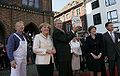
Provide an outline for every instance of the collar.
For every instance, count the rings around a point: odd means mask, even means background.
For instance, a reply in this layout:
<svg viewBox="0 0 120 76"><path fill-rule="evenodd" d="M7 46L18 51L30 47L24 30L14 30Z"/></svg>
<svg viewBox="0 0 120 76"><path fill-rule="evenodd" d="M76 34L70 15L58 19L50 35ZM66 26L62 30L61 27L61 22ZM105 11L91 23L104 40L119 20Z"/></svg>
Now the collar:
<svg viewBox="0 0 120 76"><path fill-rule="evenodd" d="M49 39L49 34L47 37L45 36L41 33L39 34L45 39Z"/></svg>
<svg viewBox="0 0 120 76"><path fill-rule="evenodd" d="M111 32L109 31L108 32L111 36ZM114 31L112 31L112 34L114 34Z"/></svg>

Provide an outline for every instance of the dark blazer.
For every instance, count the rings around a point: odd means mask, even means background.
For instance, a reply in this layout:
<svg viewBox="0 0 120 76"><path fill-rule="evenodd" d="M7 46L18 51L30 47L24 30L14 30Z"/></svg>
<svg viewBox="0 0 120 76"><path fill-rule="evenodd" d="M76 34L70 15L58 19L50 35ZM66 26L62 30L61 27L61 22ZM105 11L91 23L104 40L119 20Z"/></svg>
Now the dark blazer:
<svg viewBox="0 0 120 76"><path fill-rule="evenodd" d="M105 32L103 36L104 42L104 48L105 54L108 58L110 60L115 60L116 55L119 55L120 57L120 49L119 51L117 45L118 41L119 37L120 37L118 33L114 32L115 37L115 41L114 43L111 37L107 31L106 34Z"/></svg>
<svg viewBox="0 0 120 76"><path fill-rule="evenodd" d="M100 54L98 53L103 53L104 49L103 51L103 35L99 33L97 33L95 39L92 38L91 35L86 38L87 52L87 54L94 53L96 55ZM90 54L90 56L91 56L91 55Z"/></svg>
<svg viewBox="0 0 120 76"><path fill-rule="evenodd" d="M69 43L73 38L75 35L73 32L67 33L65 33L58 29L55 29L53 32L52 39L53 37L53 43L55 47L56 51L56 57L58 61L67 61L71 60L71 55L72 57L71 53L71 49Z"/></svg>

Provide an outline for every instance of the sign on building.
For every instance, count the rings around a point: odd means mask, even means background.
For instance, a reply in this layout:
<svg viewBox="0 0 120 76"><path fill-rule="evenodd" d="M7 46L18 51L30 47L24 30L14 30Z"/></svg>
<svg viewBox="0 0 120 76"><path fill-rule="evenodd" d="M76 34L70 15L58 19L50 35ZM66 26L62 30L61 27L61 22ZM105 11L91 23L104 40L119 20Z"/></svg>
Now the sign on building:
<svg viewBox="0 0 120 76"><path fill-rule="evenodd" d="M78 26L82 27L81 20L79 16L73 16L72 19L72 25L73 27Z"/></svg>

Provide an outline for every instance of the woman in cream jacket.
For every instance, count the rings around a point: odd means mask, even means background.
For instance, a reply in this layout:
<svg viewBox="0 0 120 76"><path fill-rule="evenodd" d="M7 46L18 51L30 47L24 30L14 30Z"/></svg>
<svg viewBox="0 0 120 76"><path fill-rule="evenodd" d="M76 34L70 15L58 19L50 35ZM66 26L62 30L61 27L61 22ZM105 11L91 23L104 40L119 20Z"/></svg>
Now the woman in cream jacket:
<svg viewBox="0 0 120 76"><path fill-rule="evenodd" d="M35 64L36 64L39 76L53 76L54 65L53 67L54 59L53 54L57 53L56 52L53 46L53 43L49 34L50 32L50 25L47 23L43 23L41 24L39 30L40 28L41 33L36 35L33 42L33 51L36 55Z"/></svg>

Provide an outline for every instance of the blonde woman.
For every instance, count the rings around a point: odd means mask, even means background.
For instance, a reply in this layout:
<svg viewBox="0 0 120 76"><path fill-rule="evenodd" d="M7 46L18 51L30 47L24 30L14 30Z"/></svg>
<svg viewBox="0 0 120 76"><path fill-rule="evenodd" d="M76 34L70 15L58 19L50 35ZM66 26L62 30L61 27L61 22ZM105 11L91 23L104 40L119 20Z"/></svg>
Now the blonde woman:
<svg viewBox="0 0 120 76"><path fill-rule="evenodd" d="M54 71L53 62L54 64L53 54L57 53L56 52L53 46L53 43L49 34L50 34L50 26L52 26L47 23L42 23L40 26L39 31L40 29L40 34L37 34L34 39L33 44L33 51L36 55L36 57L35 64L36 64L39 76L53 76L53 69Z"/></svg>

